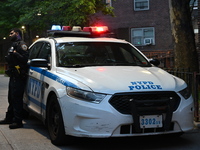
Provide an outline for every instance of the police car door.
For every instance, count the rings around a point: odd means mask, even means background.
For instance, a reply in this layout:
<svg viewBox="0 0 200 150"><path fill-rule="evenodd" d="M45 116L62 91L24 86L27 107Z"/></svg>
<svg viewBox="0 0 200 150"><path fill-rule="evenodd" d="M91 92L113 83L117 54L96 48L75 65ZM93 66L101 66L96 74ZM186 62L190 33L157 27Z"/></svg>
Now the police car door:
<svg viewBox="0 0 200 150"><path fill-rule="evenodd" d="M45 76L46 71L47 73L47 68L38 67L34 67L30 66L29 73L29 75L27 85L26 92L28 99L28 107L33 111L39 115L42 115L42 109L44 109L43 98L44 96L45 84L44 80ZM46 59L49 61L51 53L51 48L50 43L44 42L37 42L30 50L30 60L32 59L39 58Z"/></svg>

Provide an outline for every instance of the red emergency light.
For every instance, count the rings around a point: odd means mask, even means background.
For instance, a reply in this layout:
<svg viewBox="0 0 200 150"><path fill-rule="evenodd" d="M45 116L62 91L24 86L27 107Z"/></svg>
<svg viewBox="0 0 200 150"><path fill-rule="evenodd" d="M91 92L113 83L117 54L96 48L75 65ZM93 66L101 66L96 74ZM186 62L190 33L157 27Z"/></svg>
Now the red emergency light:
<svg viewBox="0 0 200 150"><path fill-rule="evenodd" d="M62 31L71 31L71 27L69 26L62 26Z"/></svg>
<svg viewBox="0 0 200 150"><path fill-rule="evenodd" d="M96 33L104 33L108 32L108 27L106 26L93 26L89 27L85 27L83 28L83 32L87 32Z"/></svg>

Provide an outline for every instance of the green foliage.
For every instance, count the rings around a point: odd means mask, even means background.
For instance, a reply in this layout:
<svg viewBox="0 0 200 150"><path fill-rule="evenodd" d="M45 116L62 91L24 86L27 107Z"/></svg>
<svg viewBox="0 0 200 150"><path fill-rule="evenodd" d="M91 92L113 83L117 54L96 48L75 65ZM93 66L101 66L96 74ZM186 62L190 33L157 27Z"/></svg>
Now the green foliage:
<svg viewBox="0 0 200 150"><path fill-rule="evenodd" d="M2 35L6 33L3 33L13 27L19 27L22 25L28 25L32 29L36 28L38 30L43 30L50 27L52 24L71 25L69 26L78 25L89 25L91 17L96 13L101 12L104 14L108 14L114 16L112 7L108 7L102 0L39 0L41 1L35 0L1 0L0 5L0 25L1 29L0 33Z"/></svg>
<svg viewBox="0 0 200 150"><path fill-rule="evenodd" d="M0 65L0 74L4 74L5 73L5 69L4 66Z"/></svg>
<svg viewBox="0 0 200 150"><path fill-rule="evenodd" d="M16 23L18 20L20 14L14 9L6 5L4 1L0 1L0 25L1 31L0 29L0 34L4 36L6 35L5 30L8 32L9 32L8 30L12 28L14 23L16 25L17 25Z"/></svg>

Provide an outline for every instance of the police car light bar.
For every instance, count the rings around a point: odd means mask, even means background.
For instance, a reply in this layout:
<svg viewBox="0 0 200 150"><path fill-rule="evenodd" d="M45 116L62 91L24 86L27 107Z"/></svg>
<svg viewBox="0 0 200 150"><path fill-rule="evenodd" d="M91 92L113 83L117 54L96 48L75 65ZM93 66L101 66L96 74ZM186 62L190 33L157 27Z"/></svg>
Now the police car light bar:
<svg viewBox="0 0 200 150"><path fill-rule="evenodd" d="M104 37L102 36L106 37L110 37L111 33L109 31L107 26L96 26L84 27L82 30L80 26L75 26L72 28L69 26L63 26L62 28L54 25L52 26L52 30L48 30L47 32L48 36L59 37Z"/></svg>

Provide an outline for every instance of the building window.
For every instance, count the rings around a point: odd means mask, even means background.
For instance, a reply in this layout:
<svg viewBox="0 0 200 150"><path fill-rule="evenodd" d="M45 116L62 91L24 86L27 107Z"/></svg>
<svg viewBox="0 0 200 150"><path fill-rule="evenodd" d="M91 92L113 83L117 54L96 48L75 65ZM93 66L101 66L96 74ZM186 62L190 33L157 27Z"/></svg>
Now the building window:
<svg viewBox="0 0 200 150"><path fill-rule="evenodd" d="M111 7L112 5L112 0L105 0L105 3L108 4L106 5Z"/></svg>
<svg viewBox="0 0 200 150"><path fill-rule="evenodd" d="M155 45L155 39L154 28L152 27L149 27L145 28L132 28L131 31L131 43L136 46L154 45Z"/></svg>
<svg viewBox="0 0 200 150"><path fill-rule="evenodd" d="M134 10L137 11L145 10L149 10L149 0L134 0Z"/></svg>
<svg viewBox="0 0 200 150"><path fill-rule="evenodd" d="M190 0L190 7L193 7L193 9L198 9L198 0Z"/></svg>

